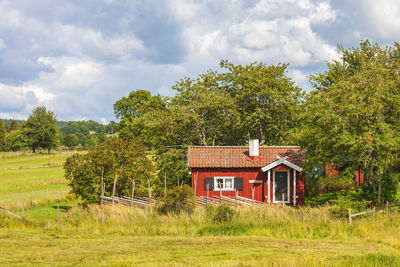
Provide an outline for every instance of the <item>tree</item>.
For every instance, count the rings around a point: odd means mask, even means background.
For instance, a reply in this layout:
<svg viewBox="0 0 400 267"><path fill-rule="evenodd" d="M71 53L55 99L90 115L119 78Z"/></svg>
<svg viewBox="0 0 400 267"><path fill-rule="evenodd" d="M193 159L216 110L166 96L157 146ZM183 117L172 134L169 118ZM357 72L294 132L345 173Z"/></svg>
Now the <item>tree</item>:
<svg viewBox="0 0 400 267"><path fill-rule="evenodd" d="M105 190L104 194L107 196L130 196L133 183L134 183L136 194L144 194L150 190L149 185L154 188L155 179L154 174L154 168L151 161L146 155L144 146L137 140L124 141L120 140L114 140L104 144L90 148L88 153L84 155L80 154L76 154L68 158L64 166L66 179L70 181L72 191L82 198L84 204L94 203L99 202L102 191L102 184L104 184Z"/></svg>
<svg viewBox="0 0 400 267"><path fill-rule="evenodd" d="M125 140L129 140L137 138L140 139L143 144L151 148L159 146L160 141L163 135L168 134L164 130L164 126L169 120L167 116L169 112L167 108L167 99L160 96L161 95L152 96L151 93L145 90L138 90L130 93L128 97L124 97L116 102L114 105L114 112L117 118L120 119L120 129L119 136Z"/></svg>
<svg viewBox="0 0 400 267"><path fill-rule="evenodd" d="M47 111L45 107L41 106L33 110L31 114L23 125L24 133L27 139L28 145L32 148L33 154L37 148L42 148L47 149L49 153L51 148L57 147L59 143L59 130L57 124L56 125L57 120L55 114L51 111Z"/></svg>
<svg viewBox="0 0 400 267"><path fill-rule="evenodd" d="M13 131L18 130L18 124L15 120L11 120L10 124L8 126L8 132L9 132Z"/></svg>
<svg viewBox="0 0 400 267"><path fill-rule="evenodd" d="M6 130L4 124L4 122L1 118L0 121L0 151L4 149L4 145L5 141Z"/></svg>
<svg viewBox="0 0 400 267"><path fill-rule="evenodd" d="M400 91L400 80L398 74L400 70L400 45L396 43L394 47L382 49L376 44L366 41L361 43L359 48L345 49L339 47L341 59L328 64L328 70L324 73L311 76L311 80L316 90L311 93L307 100L303 118L304 124L301 141L302 146L307 149L307 166L311 167L320 164L332 163L336 169L362 167L368 185L372 188L373 195L379 206L382 201L382 185L390 172L391 166L395 165L399 154L400 140Z"/></svg>
<svg viewBox="0 0 400 267"><path fill-rule="evenodd" d="M224 74L224 87L235 100L235 108L240 116L236 124L237 129L239 132L234 138L238 144L242 144L250 138L259 138L261 144L276 145L288 144L291 141L290 134L293 130L299 128L299 116L301 112L301 104L304 96L299 87L295 86L294 82L286 76L288 64L281 64L268 66L262 63L255 62L244 66L240 65L235 65L226 61L221 61L220 66L227 70Z"/></svg>
<svg viewBox="0 0 400 267"><path fill-rule="evenodd" d="M202 74L195 80L186 77L175 84L172 88L178 92L172 102L174 106L179 107L179 114L182 119L182 124L189 126L184 128L192 129L192 133L196 135L197 139L195 142L201 145L213 145L225 143L227 133L231 136L235 130L235 123L238 116L237 107L234 102L234 100L221 84L222 78L217 72L209 71L205 74Z"/></svg>

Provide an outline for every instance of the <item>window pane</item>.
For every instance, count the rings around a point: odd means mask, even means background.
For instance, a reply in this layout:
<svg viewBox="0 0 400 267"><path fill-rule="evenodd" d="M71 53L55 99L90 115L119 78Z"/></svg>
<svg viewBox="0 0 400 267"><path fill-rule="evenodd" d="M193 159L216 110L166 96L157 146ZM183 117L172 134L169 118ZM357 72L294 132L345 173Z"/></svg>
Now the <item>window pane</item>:
<svg viewBox="0 0 400 267"><path fill-rule="evenodd" d="M223 189L223 179L217 179L217 188L219 189Z"/></svg>
<svg viewBox="0 0 400 267"><path fill-rule="evenodd" d="M233 182L232 180L234 179L230 178L227 178L225 181L225 188L228 189L232 189L233 187Z"/></svg>

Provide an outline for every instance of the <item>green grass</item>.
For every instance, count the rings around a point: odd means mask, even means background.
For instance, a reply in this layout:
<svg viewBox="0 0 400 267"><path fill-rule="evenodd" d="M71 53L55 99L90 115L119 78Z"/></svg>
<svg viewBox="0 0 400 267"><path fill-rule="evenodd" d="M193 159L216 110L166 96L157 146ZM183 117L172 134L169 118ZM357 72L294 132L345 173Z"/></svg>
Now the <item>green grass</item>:
<svg viewBox="0 0 400 267"><path fill-rule="evenodd" d="M63 196L68 192L68 183L64 176L64 171L62 165L66 158L72 154L72 152L64 152L62 153L52 154L12 153L0 154L0 205L4 205L8 206L16 204L16 196L18 192L18 203L20 206L22 202L30 202L33 190L34 201L46 199L47 190L48 188L48 198L51 199L59 198L61 194L61 186L63 189ZM42 168L25 168L28 167L47 166L50 165L55 165L57 166Z"/></svg>

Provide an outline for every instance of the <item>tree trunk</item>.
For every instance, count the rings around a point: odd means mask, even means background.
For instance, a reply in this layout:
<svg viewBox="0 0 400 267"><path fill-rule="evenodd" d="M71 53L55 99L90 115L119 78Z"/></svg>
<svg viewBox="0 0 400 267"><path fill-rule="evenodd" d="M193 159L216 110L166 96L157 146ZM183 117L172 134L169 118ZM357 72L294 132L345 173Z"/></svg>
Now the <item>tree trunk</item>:
<svg viewBox="0 0 400 267"><path fill-rule="evenodd" d="M32 153L35 153L36 152L36 148L34 147L32 147Z"/></svg>
<svg viewBox="0 0 400 267"><path fill-rule="evenodd" d="M48 154L50 154L50 150L52 149L48 148Z"/></svg>
<svg viewBox="0 0 400 267"><path fill-rule="evenodd" d="M118 176L118 174L115 174L113 185L112 201L113 206L114 204L114 199L115 195L116 187Z"/></svg>

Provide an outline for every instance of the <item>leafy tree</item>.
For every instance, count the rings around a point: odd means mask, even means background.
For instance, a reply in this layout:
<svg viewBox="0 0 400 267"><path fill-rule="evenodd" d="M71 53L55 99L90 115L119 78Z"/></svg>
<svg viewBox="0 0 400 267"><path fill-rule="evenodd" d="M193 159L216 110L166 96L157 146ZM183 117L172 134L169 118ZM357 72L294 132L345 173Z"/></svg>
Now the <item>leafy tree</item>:
<svg viewBox="0 0 400 267"><path fill-rule="evenodd" d="M69 134L65 136L64 137L62 142L63 144L64 145L68 147L75 147L79 145L79 137L78 139L77 135L73 134Z"/></svg>
<svg viewBox="0 0 400 267"><path fill-rule="evenodd" d="M233 138L241 145L250 138L259 138L261 144L275 145L280 144L289 143L291 139L289 135L293 130L299 127L299 116L301 112L301 104L304 97L299 87L295 86L293 81L286 76L288 64L281 64L268 66L262 63L255 62L244 66L240 65L235 65L226 61L221 61L221 67L227 70L224 75L224 85L228 91L235 100L235 108L241 116L235 124L240 133Z"/></svg>
<svg viewBox="0 0 400 267"><path fill-rule="evenodd" d="M118 140L114 140L104 144L90 148L88 153L84 155L76 154L68 158L64 166L66 179L70 181L72 191L82 198L84 204L99 202L103 182L105 189L105 195L110 196L130 196L133 182L135 183L135 194L145 194L149 189L149 185L154 188L154 168L152 163L146 155L144 146L136 140L126 141Z"/></svg>
<svg viewBox="0 0 400 267"><path fill-rule="evenodd" d="M1 118L0 120L0 150L3 150L4 148L4 144L5 140L6 130L4 124L4 122Z"/></svg>
<svg viewBox="0 0 400 267"><path fill-rule="evenodd" d="M19 151L23 148L27 146L27 142L26 137L23 132L22 130L14 130L6 134L5 138L4 149L7 151Z"/></svg>
<svg viewBox="0 0 400 267"><path fill-rule="evenodd" d="M10 124L8 126L8 132L9 132L13 131L18 130L18 124L15 120L11 120Z"/></svg>
<svg viewBox="0 0 400 267"><path fill-rule="evenodd" d="M51 148L57 147L59 143L59 129L56 123L57 121L55 114L51 111L47 111L45 107L41 106L33 110L31 114L23 125L24 133L27 139L28 144L32 149L33 152L35 152L37 148L42 148L47 149L49 153Z"/></svg>
<svg viewBox="0 0 400 267"><path fill-rule="evenodd" d="M382 201L382 186L390 176L386 175L398 159L400 143L400 122L399 118L400 110L400 80L398 74L400 70L400 45L396 43L394 47L382 49L376 44L366 41L361 43L359 48L344 49L340 46L341 59L328 64L328 70L324 73L311 76L311 80L316 90L312 92L307 100L305 113L302 119L305 123L302 133L302 146L307 149L307 163L309 167L321 164L332 163L336 169L349 168L353 170L359 165L363 168L365 179L372 192L372 196L380 205Z"/></svg>
<svg viewBox="0 0 400 267"><path fill-rule="evenodd" d="M192 131L197 137L196 143L203 145L213 145L224 143L224 136L228 133L234 131L235 122L238 116L237 109L235 105L234 100L224 89L221 85L221 76L217 72L209 71L205 74L201 74L196 80L185 78L176 83L172 88L178 92L172 103L180 109L180 116L183 120L182 123L195 131Z"/></svg>
<svg viewBox="0 0 400 267"><path fill-rule="evenodd" d="M152 96L151 93L145 90L138 90L130 93L128 97L124 97L116 102L114 105L114 112L116 117L120 119L120 130L119 135L122 139L127 140L137 138L141 140L143 144L149 147L157 147L162 139L162 136L167 133L162 125L169 121L168 117L167 102L166 104L167 99L160 96Z"/></svg>

